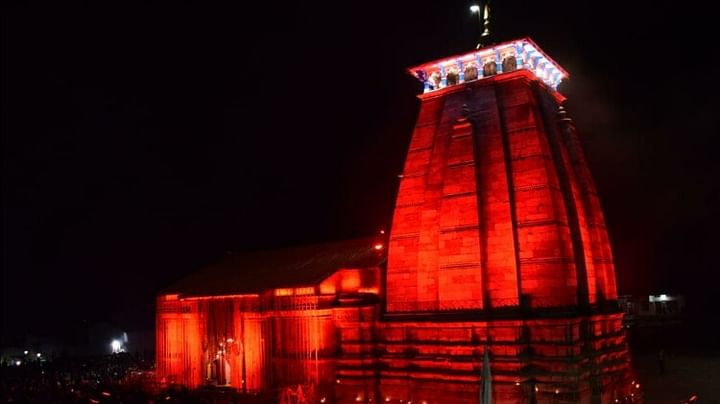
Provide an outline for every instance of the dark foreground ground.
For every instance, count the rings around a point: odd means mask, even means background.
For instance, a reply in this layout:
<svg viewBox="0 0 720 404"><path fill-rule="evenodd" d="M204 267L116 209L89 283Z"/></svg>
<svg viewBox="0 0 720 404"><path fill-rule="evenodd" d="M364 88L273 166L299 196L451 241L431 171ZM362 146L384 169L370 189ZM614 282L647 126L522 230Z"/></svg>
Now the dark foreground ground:
<svg viewBox="0 0 720 404"><path fill-rule="evenodd" d="M179 388L163 388L152 383L152 364L144 363L126 355L111 355L106 357L55 361L51 363L24 365L20 367L0 367L0 403L249 403L257 404L276 403L276 399L257 396L241 396L227 390L210 390L190 391ZM682 325L641 328L631 328L628 335L633 356L633 366L637 373L646 404L679 404L693 395L697 396L696 404L720 404L720 332L714 328L715 317L696 320L687 320ZM664 373L660 370L658 353L661 348L664 352Z"/></svg>
<svg viewBox="0 0 720 404"><path fill-rule="evenodd" d="M687 319L683 324L673 326L631 329L629 336L630 344L633 355L633 364L641 384L646 404L679 404L693 395L697 396L696 404L720 404L720 333L714 323L718 319L708 318ZM665 364L663 374L660 369L659 349L664 351Z"/></svg>
<svg viewBox="0 0 720 404"><path fill-rule="evenodd" d="M277 402L266 397L248 395L242 396L228 389L196 390L192 391L179 387L165 387L157 385L154 381L152 363L137 360L126 353L101 357L67 358L58 359L51 362L32 362L18 366L0 366L0 403L29 403L108 404L161 403L264 404Z"/></svg>

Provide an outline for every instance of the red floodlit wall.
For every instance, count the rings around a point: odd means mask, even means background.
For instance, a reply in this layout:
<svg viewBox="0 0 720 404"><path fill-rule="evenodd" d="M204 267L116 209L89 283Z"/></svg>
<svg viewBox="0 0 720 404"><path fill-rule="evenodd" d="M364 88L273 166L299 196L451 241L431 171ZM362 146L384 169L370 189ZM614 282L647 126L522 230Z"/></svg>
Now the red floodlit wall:
<svg viewBox="0 0 720 404"><path fill-rule="evenodd" d="M267 322L257 311L258 297L226 297L181 299L174 295L159 296L157 315L157 363L158 375L162 381L195 387L205 383L209 380L214 380L216 384L237 386L248 391L260 391L265 387L263 383L270 370L268 364L268 344L264 342L262 335L268 330Z"/></svg>
<svg viewBox="0 0 720 404"><path fill-rule="evenodd" d="M315 309L275 316L273 320L276 334L274 339L274 380L283 381L283 384L312 384L317 385L333 379L334 371L334 361L331 356L337 348L334 325L332 321L332 313L330 309L322 310Z"/></svg>
<svg viewBox="0 0 720 404"><path fill-rule="evenodd" d="M573 403L612 402L616 399L627 402L642 402L633 383L635 379L630 365L628 349L622 331L621 314L597 315L577 317L479 321L391 321L373 322L371 309L349 310L338 316L341 353L337 361L336 403L411 402L433 404L473 404L479 401L484 351L489 349L492 378L493 400L500 403L545 403L564 402Z"/></svg>
<svg viewBox="0 0 720 404"><path fill-rule="evenodd" d="M461 310L513 306L524 304L535 308L594 304L600 300L616 300L615 280L609 243L597 196L571 122L558 118L559 101L528 71L521 70L422 95L422 105L408 153L397 199L390 237L387 277L387 311L394 312Z"/></svg>
<svg viewBox="0 0 720 404"><path fill-rule="evenodd" d="M234 387L243 392L263 392L275 386L303 384L319 385L335 379L335 357L338 347L334 302L340 296L376 295L380 289L380 270L376 267L364 269L341 269L318 285L270 290L257 295L185 297L178 295L160 295L157 300L157 375L162 382L182 384L191 387L210 384ZM352 304L362 302L363 298L357 298ZM333 293L323 295L322 288Z"/></svg>
<svg viewBox="0 0 720 404"><path fill-rule="evenodd" d="M203 371L202 326L198 309L197 302L180 301L176 295L164 295L159 297L157 303L156 338L157 372L160 379L170 383L179 383L194 387L201 384Z"/></svg>

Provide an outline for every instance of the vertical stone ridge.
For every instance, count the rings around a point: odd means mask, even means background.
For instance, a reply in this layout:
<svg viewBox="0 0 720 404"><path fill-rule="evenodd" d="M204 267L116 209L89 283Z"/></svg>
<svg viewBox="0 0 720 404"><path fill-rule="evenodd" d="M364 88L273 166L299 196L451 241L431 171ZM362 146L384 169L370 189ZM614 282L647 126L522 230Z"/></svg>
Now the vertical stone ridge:
<svg viewBox="0 0 720 404"><path fill-rule="evenodd" d="M597 302L617 300L617 294L612 254L606 227L598 195L573 122L561 106L558 111L558 126L564 142L568 150L571 163L580 188L589 231L593 258L596 269L597 287Z"/></svg>
<svg viewBox="0 0 720 404"><path fill-rule="evenodd" d="M508 197L508 205L509 203L512 237L512 256L515 269L515 287L517 291L517 304L522 306L530 302L523 302L521 265L520 262L520 249L518 229L517 208L515 197L512 164L512 158L510 150L510 141L503 111L502 103L498 94L497 84L493 84L492 88L496 103L496 111L498 119L499 131L502 143L502 154L503 154Z"/></svg>
<svg viewBox="0 0 720 404"><path fill-rule="evenodd" d="M584 222L584 212L581 205L578 201L578 192L574 177L569 165L567 156L559 138L553 122L549 122L540 88L536 84L532 86L533 99L536 106L535 111L541 123L540 127L545 134L549 144L555 169L560 183L562 196L566 211L570 232L577 283L577 303L581 309L587 309L592 301L590 287L590 278L594 276L591 265L587 256L586 245L588 238Z"/></svg>

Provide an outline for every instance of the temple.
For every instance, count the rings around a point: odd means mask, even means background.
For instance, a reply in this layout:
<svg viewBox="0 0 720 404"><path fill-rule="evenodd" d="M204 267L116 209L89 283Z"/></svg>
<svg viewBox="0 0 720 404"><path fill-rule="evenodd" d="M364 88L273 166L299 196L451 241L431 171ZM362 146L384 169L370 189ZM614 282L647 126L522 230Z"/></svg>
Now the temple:
<svg viewBox="0 0 720 404"><path fill-rule="evenodd" d="M599 200L572 121L561 106L564 99L556 87L568 74L527 37L408 69L422 83L421 106L407 155L389 235L276 250L229 254L217 263L163 291L157 298L157 374L164 382L196 387L203 385L229 386L245 393L274 392L283 402L332 403L478 403L483 395L499 403L591 403L640 402L639 385L634 381L618 301L611 248Z"/></svg>

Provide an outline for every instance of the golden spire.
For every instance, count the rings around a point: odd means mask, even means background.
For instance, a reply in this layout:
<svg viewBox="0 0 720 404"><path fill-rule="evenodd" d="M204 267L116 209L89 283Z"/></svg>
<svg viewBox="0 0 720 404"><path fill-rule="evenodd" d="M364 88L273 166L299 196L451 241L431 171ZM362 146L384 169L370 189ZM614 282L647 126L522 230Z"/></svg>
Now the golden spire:
<svg viewBox="0 0 720 404"><path fill-rule="evenodd" d="M470 10L473 13L477 13L480 25L481 33L479 42L476 48L478 49L487 44L490 34L490 0L485 0L478 3L471 5Z"/></svg>

